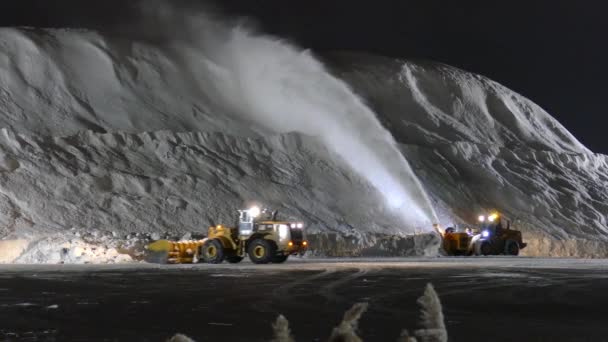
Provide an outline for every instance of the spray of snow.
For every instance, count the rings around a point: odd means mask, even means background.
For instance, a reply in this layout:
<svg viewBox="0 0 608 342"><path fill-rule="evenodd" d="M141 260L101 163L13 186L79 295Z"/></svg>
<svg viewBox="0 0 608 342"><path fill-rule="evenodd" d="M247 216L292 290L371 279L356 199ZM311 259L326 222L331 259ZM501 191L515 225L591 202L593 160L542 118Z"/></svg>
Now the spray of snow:
<svg viewBox="0 0 608 342"><path fill-rule="evenodd" d="M241 26L234 26L199 13L185 12L160 1L153 14L162 22L161 28L177 27L176 32L180 32L180 38L169 40L172 50L178 53L191 71L195 87L211 94L211 101L224 111L278 133L296 132L318 137L335 153L383 194L388 205L402 214L405 220L429 227L431 221L436 222L436 216L425 192L410 166L398 149L392 136L380 123L376 116L351 90L344 82L332 76L318 60L308 52L273 37L257 34Z"/></svg>

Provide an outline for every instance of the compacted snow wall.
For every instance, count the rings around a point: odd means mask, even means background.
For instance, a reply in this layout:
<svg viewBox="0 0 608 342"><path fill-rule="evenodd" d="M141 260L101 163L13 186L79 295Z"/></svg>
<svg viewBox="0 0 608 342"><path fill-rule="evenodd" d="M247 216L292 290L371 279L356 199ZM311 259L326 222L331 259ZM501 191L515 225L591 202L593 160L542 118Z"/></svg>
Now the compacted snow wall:
<svg viewBox="0 0 608 342"><path fill-rule="evenodd" d="M164 44L73 30L0 29L0 237L7 253L0 255L0 262L122 262L149 238L168 235L175 237L204 232L208 225L234 222L235 210L255 202L279 209L284 218L305 220L315 253L327 255L436 255L439 240L429 232L431 221L444 224L472 222L481 210L499 209L515 219L531 246L525 252L534 255L606 256L607 157L592 154L544 111L524 98L487 79L443 65L407 62L360 55L337 55L326 58L332 74L310 54L274 39L212 21L202 38Z"/></svg>

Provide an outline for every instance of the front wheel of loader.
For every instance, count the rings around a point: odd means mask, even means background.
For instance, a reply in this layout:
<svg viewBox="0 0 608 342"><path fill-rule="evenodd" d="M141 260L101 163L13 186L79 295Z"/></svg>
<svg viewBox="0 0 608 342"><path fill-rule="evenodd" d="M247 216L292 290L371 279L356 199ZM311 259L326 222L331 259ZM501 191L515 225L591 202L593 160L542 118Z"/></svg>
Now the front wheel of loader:
<svg viewBox="0 0 608 342"><path fill-rule="evenodd" d="M277 255L273 257L272 262L273 263L283 263L287 260L289 256L287 255Z"/></svg>
<svg viewBox="0 0 608 342"><path fill-rule="evenodd" d="M276 246L271 242L267 240L263 239L256 239L249 244L248 249L248 254L251 261L256 264L266 264L272 261L273 257L276 253Z"/></svg>
<svg viewBox="0 0 608 342"><path fill-rule="evenodd" d="M482 255L487 256L491 254L492 254L492 246L490 242L488 241L483 241L480 247L480 251Z"/></svg>
<svg viewBox="0 0 608 342"><path fill-rule="evenodd" d="M225 256L223 247L220 241L213 239L215 240L209 240L204 243L201 249L201 255L204 262L212 264L219 264L223 262Z"/></svg>
<svg viewBox="0 0 608 342"><path fill-rule="evenodd" d="M520 251L519 245L516 241L512 240L507 240L505 246L505 254L507 255L514 256L518 256Z"/></svg>

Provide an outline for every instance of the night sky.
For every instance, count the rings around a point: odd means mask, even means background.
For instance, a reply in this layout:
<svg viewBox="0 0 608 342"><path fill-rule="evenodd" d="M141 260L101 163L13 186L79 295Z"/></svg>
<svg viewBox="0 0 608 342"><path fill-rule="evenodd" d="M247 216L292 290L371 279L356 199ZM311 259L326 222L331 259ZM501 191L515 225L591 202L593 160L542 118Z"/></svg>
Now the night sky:
<svg viewBox="0 0 608 342"><path fill-rule="evenodd" d="M488 76L536 102L555 117L593 151L608 154L608 114L606 110L608 99L608 20L605 20L608 4L600 1L529 1L520 3L513 1L448 1L442 0L346 1L220 0L220 7L225 13L253 17L263 31L291 39L301 46L321 52L331 50L360 50L388 56L435 60ZM0 26L23 25L53 27L81 27L112 30L118 27L127 27L136 17L130 6L136 1L28 0L8 0L0 2ZM174 3L195 3L195 0L181 0Z"/></svg>

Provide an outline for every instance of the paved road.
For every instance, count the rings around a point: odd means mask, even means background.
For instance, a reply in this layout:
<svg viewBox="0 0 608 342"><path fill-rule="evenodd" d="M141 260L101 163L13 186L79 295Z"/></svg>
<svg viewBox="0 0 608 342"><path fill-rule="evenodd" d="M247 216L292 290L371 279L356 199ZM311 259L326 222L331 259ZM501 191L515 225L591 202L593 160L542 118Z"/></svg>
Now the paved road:
<svg viewBox="0 0 608 342"><path fill-rule="evenodd" d="M527 259L523 258L444 258L440 259L374 259L290 261L283 265L258 266L246 263L234 265L157 266L153 265L101 266L0 266L0 340L49 341L163 341L176 332L182 332L200 341L269 341L271 334L270 324L280 312L288 318L298 341L323 341L351 305L357 302L367 302L371 304L361 323L361 335L368 341L394 341L403 328L415 329L418 315L416 301L427 283L433 283L441 298L451 341L608 341L608 260Z"/></svg>

